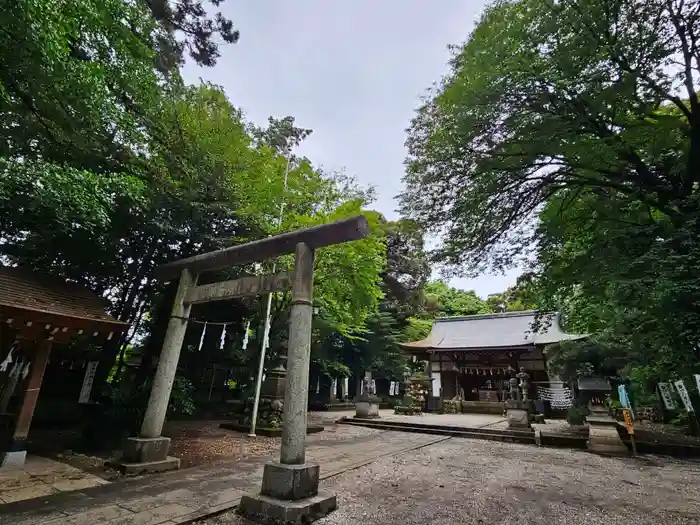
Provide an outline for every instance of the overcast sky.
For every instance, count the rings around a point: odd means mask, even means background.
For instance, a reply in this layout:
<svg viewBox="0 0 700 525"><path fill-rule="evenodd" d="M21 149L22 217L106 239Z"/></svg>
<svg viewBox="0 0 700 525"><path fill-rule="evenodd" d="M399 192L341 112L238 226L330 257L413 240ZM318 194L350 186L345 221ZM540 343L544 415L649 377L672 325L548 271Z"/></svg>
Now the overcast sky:
<svg viewBox="0 0 700 525"><path fill-rule="evenodd" d="M400 192L403 170L405 131L422 94L447 71L447 45L461 43L466 39L486 0L352 0L227 0L221 7L241 33L239 44L224 47L218 64L213 68L184 67L186 81L196 82L201 78L224 87L231 101L245 112L247 119L263 126L269 117L295 116L298 126L312 129L313 133L297 152L329 170L345 169L362 183L374 185L379 196L375 207L389 218L397 218L395 196ZM504 276L483 276L474 280L453 280L452 285L474 290L482 296L501 291L514 282L517 271Z"/></svg>

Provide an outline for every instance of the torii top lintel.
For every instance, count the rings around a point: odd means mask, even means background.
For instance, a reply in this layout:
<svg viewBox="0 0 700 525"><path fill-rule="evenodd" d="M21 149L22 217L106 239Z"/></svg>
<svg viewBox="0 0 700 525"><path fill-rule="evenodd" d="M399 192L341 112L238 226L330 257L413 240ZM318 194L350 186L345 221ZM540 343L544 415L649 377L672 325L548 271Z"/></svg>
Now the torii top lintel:
<svg viewBox="0 0 700 525"><path fill-rule="evenodd" d="M184 269L190 270L193 274L224 269L229 267L267 260L282 255L293 253L297 244L304 243L313 249L358 240L367 236L369 232L369 226L367 220L362 214L355 217L317 226L285 233L216 251L198 255L161 265L154 270L156 278L166 281L178 278Z"/></svg>

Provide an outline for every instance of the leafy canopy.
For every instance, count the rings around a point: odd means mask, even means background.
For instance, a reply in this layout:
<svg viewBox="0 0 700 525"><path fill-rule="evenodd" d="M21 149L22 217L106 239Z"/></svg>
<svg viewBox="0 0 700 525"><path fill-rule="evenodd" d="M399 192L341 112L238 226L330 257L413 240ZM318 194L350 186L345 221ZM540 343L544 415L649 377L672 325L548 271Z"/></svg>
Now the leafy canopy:
<svg viewBox="0 0 700 525"><path fill-rule="evenodd" d="M569 189L568 200L574 200L583 191L611 194L628 202L640 202L680 222L700 181L700 117L695 74L700 58L697 30L699 2L656 0L523 0L497 2L487 9L466 44L455 50L450 72L416 114L409 130L406 186L402 197L402 212L428 228L445 232L444 242L437 254L439 260L458 266L465 262L476 273L488 266L505 267L529 245L532 214L562 189Z"/></svg>

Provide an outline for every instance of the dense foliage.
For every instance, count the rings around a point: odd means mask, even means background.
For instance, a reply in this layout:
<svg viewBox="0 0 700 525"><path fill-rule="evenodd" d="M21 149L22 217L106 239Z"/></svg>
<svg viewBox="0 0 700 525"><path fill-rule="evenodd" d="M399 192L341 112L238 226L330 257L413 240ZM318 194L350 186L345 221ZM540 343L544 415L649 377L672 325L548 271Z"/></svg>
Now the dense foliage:
<svg viewBox="0 0 700 525"><path fill-rule="evenodd" d="M700 2L683 0L519 0L495 2L486 10L465 45L455 48L449 73L417 112L409 130L406 186L402 197L403 213L427 229L444 232L444 241L434 255L437 261L478 273L488 267L505 268L517 262L531 268L535 286L528 303L565 312L569 330L596 335L586 344L550 349L550 358L570 374L595 373L631 376L650 387L660 379L685 377L698 368L700 353L699 329L700 255L697 248L700 186L700 106L697 81L700 68Z"/></svg>

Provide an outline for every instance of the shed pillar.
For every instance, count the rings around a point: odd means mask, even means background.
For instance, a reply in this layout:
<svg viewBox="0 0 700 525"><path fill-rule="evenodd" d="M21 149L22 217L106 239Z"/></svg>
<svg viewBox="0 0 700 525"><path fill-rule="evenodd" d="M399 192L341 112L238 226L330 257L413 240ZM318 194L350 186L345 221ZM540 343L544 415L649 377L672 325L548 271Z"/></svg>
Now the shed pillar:
<svg viewBox="0 0 700 525"><path fill-rule="evenodd" d="M28 379L21 408L11 431L5 437L0 449L0 469L21 468L24 464L27 452L26 447L27 439L49 356L52 345L52 340L47 339L40 342L30 366Z"/></svg>

